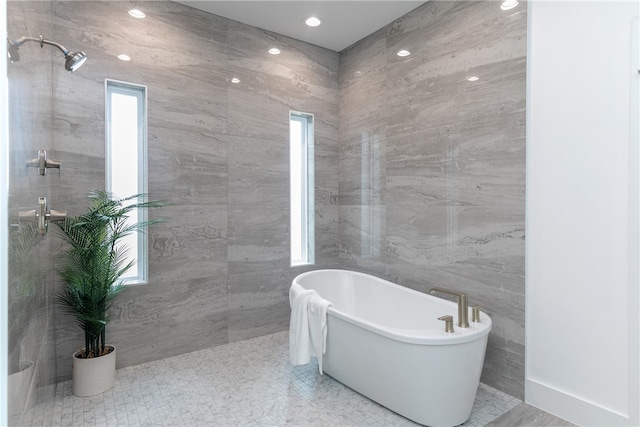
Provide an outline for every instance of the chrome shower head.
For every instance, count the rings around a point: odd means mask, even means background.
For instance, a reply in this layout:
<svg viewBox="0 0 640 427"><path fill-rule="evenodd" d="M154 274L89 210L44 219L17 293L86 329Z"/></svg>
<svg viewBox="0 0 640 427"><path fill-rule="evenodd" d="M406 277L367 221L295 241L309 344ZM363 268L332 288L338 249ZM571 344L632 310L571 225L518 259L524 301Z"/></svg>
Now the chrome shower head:
<svg viewBox="0 0 640 427"><path fill-rule="evenodd" d="M42 34L40 34L39 38L24 36L18 39L12 41L7 38L7 46L8 58L12 63L20 61L19 48L25 42L30 41L39 42L41 49L45 44L54 46L60 50L64 55L66 60L65 63L65 69L71 73L81 67L85 62L88 56L83 52L71 52L62 45L53 41L45 40Z"/></svg>
<svg viewBox="0 0 640 427"><path fill-rule="evenodd" d="M86 53L82 52L68 52L65 56L66 59L65 64L65 69L70 72L73 72L79 68L84 64L87 59Z"/></svg>

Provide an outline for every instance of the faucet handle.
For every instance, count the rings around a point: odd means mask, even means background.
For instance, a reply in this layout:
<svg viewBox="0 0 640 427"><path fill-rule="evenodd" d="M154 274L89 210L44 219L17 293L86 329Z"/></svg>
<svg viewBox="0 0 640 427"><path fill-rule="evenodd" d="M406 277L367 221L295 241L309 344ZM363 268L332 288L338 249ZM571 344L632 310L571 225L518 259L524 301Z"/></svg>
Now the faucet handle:
<svg viewBox="0 0 640 427"><path fill-rule="evenodd" d="M440 317L437 319L445 322L445 333L451 333L455 332L453 324L453 316L451 315L445 315Z"/></svg>
<svg viewBox="0 0 640 427"><path fill-rule="evenodd" d="M472 322L479 323L480 323L480 309L485 307L482 305L472 306Z"/></svg>
<svg viewBox="0 0 640 427"><path fill-rule="evenodd" d="M60 171L61 164L61 160L56 160L48 159L46 151L42 149L38 151L37 158L30 160L26 161L26 167L34 167L39 169L39 173L44 176L46 173L46 169L51 168L56 168Z"/></svg>

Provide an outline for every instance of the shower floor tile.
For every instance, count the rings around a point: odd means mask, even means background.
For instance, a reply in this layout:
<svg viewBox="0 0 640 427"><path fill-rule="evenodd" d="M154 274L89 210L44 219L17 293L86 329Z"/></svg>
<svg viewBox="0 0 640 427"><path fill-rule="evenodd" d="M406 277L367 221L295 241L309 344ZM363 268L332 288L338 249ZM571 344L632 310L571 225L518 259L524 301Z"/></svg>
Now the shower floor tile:
<svg viewBox="0 0 640 427"><path fill-rule="evenodd" d="M40 403L23 416L23 424L27 426L312 426L415 426L416 424L364 397L328 376L319 375L316 363L295 367L288 364L288 332L274 334L229 344L118 370L115 385L111 390L96 396L81 398L73 396L71 381L58 383L50 401ZM471 416L464 426L484 426L522 402L481 383Z"/></svg>

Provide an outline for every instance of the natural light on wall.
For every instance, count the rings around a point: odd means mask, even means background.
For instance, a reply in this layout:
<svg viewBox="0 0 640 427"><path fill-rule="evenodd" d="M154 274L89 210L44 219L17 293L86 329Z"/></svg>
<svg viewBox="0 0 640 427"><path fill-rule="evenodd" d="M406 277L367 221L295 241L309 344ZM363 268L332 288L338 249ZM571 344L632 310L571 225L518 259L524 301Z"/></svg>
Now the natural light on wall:
<svg viewBox="0 0 640 427"><path fill-rule="evenodd" d="M291 266L314 264L314 259L314 174L313 115L309 114L291 111L290 116L290 208Z"/></svg>
<svg viewBox="0 0 640 427"><path fill-rule="evenodd" d="M106 189L116 197L120 198L147 192L147 175L146 96L146 87L107 79L105 83L106 101ZM122 244L129 248L128 257L135 260L134 266L122 277L126 283L147 283L147 242L145 233L137 232L131 234L122 240ZM130 221L146 221L146 211L133 211L129 218Z"/></svg>

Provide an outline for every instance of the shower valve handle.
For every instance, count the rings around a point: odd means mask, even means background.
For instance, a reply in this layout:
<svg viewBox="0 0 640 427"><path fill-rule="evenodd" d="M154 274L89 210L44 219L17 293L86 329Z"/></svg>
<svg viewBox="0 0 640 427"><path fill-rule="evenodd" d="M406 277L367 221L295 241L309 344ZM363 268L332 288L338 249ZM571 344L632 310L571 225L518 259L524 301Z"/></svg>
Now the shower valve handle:
<svg viewBox="0 0 640 427"><path fill-rule="evenodd" d="M19 214L20 220L36 221L38 225L38 232L42 235L46 234L48 223L52 221L54 222L66 220L67 212L65 211L59 211L51 210L47 211L47 203L45 197L40 197L38 201L38 209L27 211L20 211Z"/></svg>
<svg viewBox="0 0 640 427"><path fill-rule="evenodd" d="M56 168L60 171L61 162L58 160L47 159L47 155L45 150L41 149L38 152L37 158L25 162L27 167L34 167L38 168L40 175L45 175L48 168Z"/></svg>

